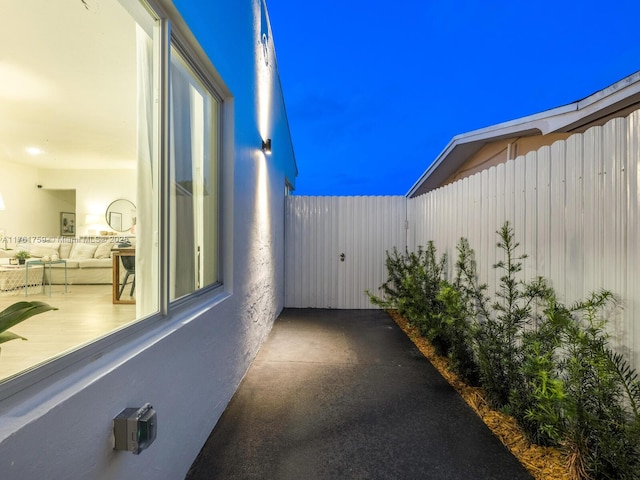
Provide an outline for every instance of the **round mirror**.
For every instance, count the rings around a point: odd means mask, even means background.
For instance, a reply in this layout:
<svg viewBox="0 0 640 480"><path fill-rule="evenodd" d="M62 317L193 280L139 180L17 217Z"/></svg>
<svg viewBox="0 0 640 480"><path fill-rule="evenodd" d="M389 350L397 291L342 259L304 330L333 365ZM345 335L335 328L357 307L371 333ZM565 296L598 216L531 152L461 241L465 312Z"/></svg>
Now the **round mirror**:
<svg viewBox="0 0 640 480"><path fill-rule="evenodd" d="M110 228L117 232L125 232L130 230L136 225L136 206L131 201L124 199L119 199L112 202L108 207L106 213L106 221Z"/></svg>

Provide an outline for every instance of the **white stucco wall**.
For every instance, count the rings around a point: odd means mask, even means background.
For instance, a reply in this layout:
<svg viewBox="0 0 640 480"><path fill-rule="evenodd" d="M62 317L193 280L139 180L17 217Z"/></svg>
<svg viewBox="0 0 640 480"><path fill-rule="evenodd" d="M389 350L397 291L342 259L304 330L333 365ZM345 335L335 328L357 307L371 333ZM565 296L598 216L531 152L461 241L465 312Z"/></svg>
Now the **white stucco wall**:
<svg viewBox="0 0 640 480"><path fill-rule="evenodd" d="M295 176L295 163L275 70L260 71L260 19L260 3L256 0L220 0L215 2L179 0L176 7L200 4L200 13L184 13L197 38L206 32L209 39L201 43L233 96L226 103L225 117L232 127L226 130L223 172L223 230L222 237L225 289L220 295L197 298L159 320L145 321L112 337L111 346L66 357L9 384L14 394L0 402L0 477L4 479L178 479L183 478L236 389L283 304L284 186L286 175L291 183ZM158 414L158 435L154 444L139 456L112 450L112 418L126 407L138 406L150 401ZM259 77L275 99L261 122L258 118ZM259 147L262 135L273 137L273 156L265 158ZM172 4L163 0L159 4L176 19Z"/></svg>

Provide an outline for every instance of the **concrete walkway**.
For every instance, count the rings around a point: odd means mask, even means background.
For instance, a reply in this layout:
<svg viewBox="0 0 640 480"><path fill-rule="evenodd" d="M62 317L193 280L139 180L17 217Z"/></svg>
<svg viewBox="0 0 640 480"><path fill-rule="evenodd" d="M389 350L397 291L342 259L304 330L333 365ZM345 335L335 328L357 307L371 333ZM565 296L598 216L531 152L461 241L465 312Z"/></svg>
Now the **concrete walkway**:
<svg viewBox="0 0 640 480"><path fill-rule="evenodd" d="M498 479L512 480L532 478L425 358L393 321L384 312L377 310L306 310L287 309L282 313L242 383L187 476L187 480L234 479L286 480L342 479Z"/></svg>

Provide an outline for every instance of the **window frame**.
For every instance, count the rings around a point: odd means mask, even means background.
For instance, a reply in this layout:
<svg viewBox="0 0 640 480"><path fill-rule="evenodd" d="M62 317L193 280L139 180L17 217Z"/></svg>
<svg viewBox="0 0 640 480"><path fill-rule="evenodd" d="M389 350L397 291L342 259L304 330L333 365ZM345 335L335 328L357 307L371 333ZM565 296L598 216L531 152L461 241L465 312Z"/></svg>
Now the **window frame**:
<svg viewBox="0 0 640 480"><path fill-rule="evenodd" d="M217 281L172 300L170 294L170 285L172 273L169 269L166 279L165 292L169 309L173 309L200 296L218 292L224 289L224 283L223 246L222 235L224 223L223 204L224 200L223 187L224 154L225 134L225 111L227 107L225 95L228 91L209 62L203 62L200 55L205 55L203 51L199 54L196 50L190 47L189 39L179 31L172 30L168 49L170 55L172 48L180 55L182 60L195 78L218 105L216 126L217 143L215 148L217 173L216 178L216 201L218 214L216 219L217 241L217 270L216 275ZM171 236L170 199L171 183L170 146L167 142L167 152L166 157L162 159L164 173L166 177L163 191L166 195L166 202L163 206L166 214L166 227L162 230L165 235L166 249L162 258L168 259L171 251L170 234ZM169 140L169 122L170 112L167 111L167 124L163 132ZM170 77L167 86L167 110L169 109ZM168 56L168 68L170 71L171 59Z"/></svg>

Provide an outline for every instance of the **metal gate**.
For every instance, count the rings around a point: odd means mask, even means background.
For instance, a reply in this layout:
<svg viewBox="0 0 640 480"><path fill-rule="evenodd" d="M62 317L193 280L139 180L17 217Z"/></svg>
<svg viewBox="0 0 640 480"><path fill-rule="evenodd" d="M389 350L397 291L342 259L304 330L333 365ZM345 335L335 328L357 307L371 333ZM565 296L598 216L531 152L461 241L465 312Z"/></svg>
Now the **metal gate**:
<svg viewBox="0 0 640 480"><path fill-rule="evenodd" d="M369 290L377 294L379 286L386 280L385 252L394 248L404 251L406 243L406 197L400 196L325 197L302 196L290 196L286 198L285 243L285 306L295 308L327 308L358 309L375 308L364 291Z"/></svg>

